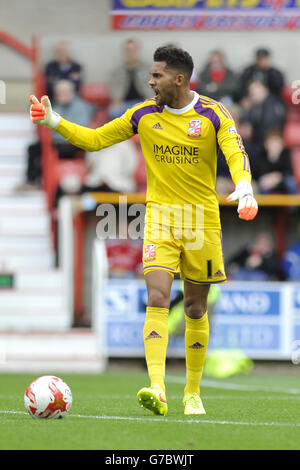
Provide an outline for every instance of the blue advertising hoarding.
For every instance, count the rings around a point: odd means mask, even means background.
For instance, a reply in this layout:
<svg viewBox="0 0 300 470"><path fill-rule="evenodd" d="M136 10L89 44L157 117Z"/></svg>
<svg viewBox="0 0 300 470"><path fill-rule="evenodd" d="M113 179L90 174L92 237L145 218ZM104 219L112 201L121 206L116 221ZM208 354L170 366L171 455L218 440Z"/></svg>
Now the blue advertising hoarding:
<svg viewBox="0 0 300 470"><path fill-rule="evenodd" d="M298 285L286 283L257 283L229 282L220 286L221 294L210 320L210 327L211 331L209 349L237 348L242 350L252 358L265 359L290 359L294 341L300 339L300 298L298 294ZM142 334L147 297L144 280L123 280L109 279L105 298L106 312L106 336L108 355L116 357L143 357L144 353L143 338ZM169 340L168 353L169 357L184 357L184 336L178 336L174 337L170 335ZM176 296L180 289L180 281L175 280L172 289L172 297Z"/></svg>

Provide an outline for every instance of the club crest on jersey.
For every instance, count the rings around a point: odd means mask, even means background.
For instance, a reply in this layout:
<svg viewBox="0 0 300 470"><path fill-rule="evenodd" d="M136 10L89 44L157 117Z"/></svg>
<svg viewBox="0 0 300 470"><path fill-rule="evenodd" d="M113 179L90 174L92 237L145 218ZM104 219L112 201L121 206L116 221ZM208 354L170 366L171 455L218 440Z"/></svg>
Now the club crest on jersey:
<svg viewBox="0 0 300 470"><path fill-rule="evenodd" d="M145 246L144 259L145 262L149 262L155 260L156 258L156 245L154 244L149 244Z"/></svg>
<svg viewBox="0 0 300 470"><path fill-rule="evenodd" d="M188 133L188 137L193 138L199 138L201 135L202 130L201 127L201 120L191 120L189 123Z"/></svg>

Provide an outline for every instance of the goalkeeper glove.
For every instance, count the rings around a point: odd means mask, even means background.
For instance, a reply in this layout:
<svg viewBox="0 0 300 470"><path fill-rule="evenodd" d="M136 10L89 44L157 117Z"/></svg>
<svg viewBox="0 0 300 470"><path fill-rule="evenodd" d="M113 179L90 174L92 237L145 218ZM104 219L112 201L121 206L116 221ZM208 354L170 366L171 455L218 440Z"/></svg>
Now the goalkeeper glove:
<svg viewBox="0 0 300 470"><path fill-rule="evenodd" d="M237 212L239 213L239 218L246 220L253 220L258 212L258 206L256 201L253 195L253 190L251 184L245 180L241 180L236 186L235 191L229 195L226 199L228 201L232 201L239 200Z"/></svg>
<svg viewBox="0 0 300 470"><path fill-rule="evenodd" d="M48 96L42 96L40 103L37 98L33 95L31 95L30 98L31 105L30 110L30 115L32 122L36 123L41 124L53 130L55 130L60 122L61 116L53 111L50 101Z"/></svg>

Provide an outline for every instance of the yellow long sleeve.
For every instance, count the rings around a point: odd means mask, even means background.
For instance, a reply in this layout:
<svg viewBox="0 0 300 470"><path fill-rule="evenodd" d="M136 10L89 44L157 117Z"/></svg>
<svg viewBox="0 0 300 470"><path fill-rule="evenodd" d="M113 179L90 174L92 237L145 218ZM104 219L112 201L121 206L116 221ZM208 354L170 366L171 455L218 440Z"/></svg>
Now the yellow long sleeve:
<svg viewBox="0 0 300 470"><path fill-rule="evenodd" d="M247 154L241 137L237 132L235 124L227 110L228 118L224 117L219 111L219 115L221 119L221 124L218 134L218 143L226 159L230 172L233 181L236 185L239 181L244 180L251 182L252 177L250 167L249 158Z"/></svg>
<svg viewBox="0 0 300 470"><path fill-rule="evenodd" d="M72 144L82 149L90 152L97 151L128 139L134 135L134 131L128 120L123 117L120 117L96 129L89 128L70 122L63 118L62 117L56 131Z"/></svg>

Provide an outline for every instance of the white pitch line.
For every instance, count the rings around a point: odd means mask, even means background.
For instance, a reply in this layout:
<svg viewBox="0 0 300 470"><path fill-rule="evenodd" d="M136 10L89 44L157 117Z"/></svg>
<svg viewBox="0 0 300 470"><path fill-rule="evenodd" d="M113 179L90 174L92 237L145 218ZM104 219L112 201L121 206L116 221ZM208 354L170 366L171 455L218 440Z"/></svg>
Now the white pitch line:
<svg viewBox="0 0 300 470"><path fill-rule="evenodd" d="M249 400L249 396L225 395L207 395L201 394L202 400ZM132 394L133 395L97 395L97 398L103 400L134 400L136 395ZM298 396L277 395L275 396L263 396L264 400L300 400L300 395ZM167 400L182 400L183 395L171 395L167 394ZM15 400L20 397L13 397L1 395L0 399L13 399ZM262 398L261 396L252 396L250 400L261 400ZM89 398L86 394L84 398ZM96 397L93 394L92 398Z"/></svg>
<svg viewBox="0 0 300 470"><path fill-rule="evenodd" d="M201 385L205 387L219 389L223 389L243 391L262 391L276 393L296 394L300 394L300 389L290 388L275 387L263 386L259 386L248 384L240 384L224 382L220 382L208 379L202 379ZM185 384L187 380L183 377L168 376L166 380L168 382L174 383Z"/></svg>
<svg viewBox="0 0 300 470"><path fill-rule="evenodd" d="M197 419L183 419L160 417L155 418L147 417L149 418L137 417L114 416L104 415L90 415L72 414L67 415L69 418L90 419L98 420L115 421L128 421L145 422L143 423L152 422L160 423L201 424L213 424L244 426L248 426L275 427L299 427L300 423L290 423L268 422L245 422L235 421L219 420ZM27 412L23 411L9 410L0 410L0 414L18 414L27 415Z"/></svg>

